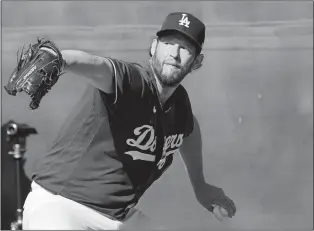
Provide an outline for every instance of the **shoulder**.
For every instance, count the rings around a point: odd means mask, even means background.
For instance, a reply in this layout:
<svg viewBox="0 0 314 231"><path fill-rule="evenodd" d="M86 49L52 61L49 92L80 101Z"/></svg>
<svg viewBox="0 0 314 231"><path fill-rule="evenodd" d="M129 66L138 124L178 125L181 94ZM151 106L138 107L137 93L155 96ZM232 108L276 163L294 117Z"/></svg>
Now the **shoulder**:
<svg viewBox="0 0 314 231"><path fill-rule="evenodd" d="M146 80L150 79L148 77L150 73L149 68L145 65L143 65L137 62L129 62L121 60L118 59L108 58L113 67L114 72L114 76L121 78L126 78L131 82L137 79L142 79Z"/></svg>
<svg viewBox="0 0 314 231"><path fill-rule="evenodd" d="M177 91L180 96L189 97L188 93L184 86L181 84L177 87Z"/></svg>
<svg viewBox="0 0 314 231"><path fill-rule="evenodd" d="M184 86L180 84L177 88L176 91L175 96L176 100L176 104L177 103L181 105L184 105L190 109L191 109L191 105L189 95L187 91L184 87Z"/></svg>
<svg viewBox="0 0 314 231"><path fill-rule="evenodd" d="M120 99L124 98L126 100L136 97L137 98L143 96L144 92L148 90L149 83L151 78L151 74L148 67L139 63L123 61L118 59L108 58L111 63L113 67L114 82L115 102L120 98Z"/></svg>
<svg viewBox="0 0 314 231"><path fill-rule="evenodd" d="M176 90L176 97L175 102L176 100L176 107L178 111L179 109L180 120L182 120L185 125L184 124L185 130L184 137L188 137L192 132L194 128L194 123L193 112L191 104L187 90L181 85L179 85Z"/></svg>

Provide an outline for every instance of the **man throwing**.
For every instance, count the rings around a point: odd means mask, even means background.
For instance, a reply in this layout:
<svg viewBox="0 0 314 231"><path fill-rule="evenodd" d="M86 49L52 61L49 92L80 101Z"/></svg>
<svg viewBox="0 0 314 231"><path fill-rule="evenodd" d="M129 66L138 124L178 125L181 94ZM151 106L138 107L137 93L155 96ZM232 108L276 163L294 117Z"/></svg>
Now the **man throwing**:
<svg viewBox="0 0 314 231"><path fill-rule="evenodd" d="M32 189L24 204L23 229L70 229L77 230L90 229L115 230L132 228L139 229L154 228L144 214L134 207L145 192L166 170L171 164L178 150L183 159L196 197L199 203L212 213L215 206L226 209L229 217L235 216L236 208L232 200L224 194L223 190L207 183L204 178L202 166L202 153L200 129L193 115L188 95L181 82L188 74L201 67L203 59L202 48L205 38L205 25L196 17L188 13L176 12L168 15L150 48L150 58L146 65L141 65L111 58L100 57L78 50L61 50L63 62L62 67L65 73L72 72L87 79L90 85L77 105L68 117L56 139L47 152L40 160L32 178Z"/></svg>

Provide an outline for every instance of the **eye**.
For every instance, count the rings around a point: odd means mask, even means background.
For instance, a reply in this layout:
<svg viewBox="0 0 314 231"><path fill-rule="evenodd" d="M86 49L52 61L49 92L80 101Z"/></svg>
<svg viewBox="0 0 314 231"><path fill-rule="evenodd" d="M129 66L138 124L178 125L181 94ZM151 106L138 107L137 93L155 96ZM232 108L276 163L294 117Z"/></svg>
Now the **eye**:
<svg viewBox="0 0 314 231"><path fill-rule="evenodd" d="M173 42L168 40L165 40L161 42L164 44L167 45L173 45Z"/></svg>
<svg viewBox="0 0 314 231"><path fill-rule="evenodd" d="M187 47L183 46L180 47L180 48L186 51L190 51L189 50Z"/></svg>
<svg viewBox="0 0 314 231"><path fill-rule="evenodd" d="M182 51L192 53L191 49L186 46L181 46L180 48Z"/></svg>

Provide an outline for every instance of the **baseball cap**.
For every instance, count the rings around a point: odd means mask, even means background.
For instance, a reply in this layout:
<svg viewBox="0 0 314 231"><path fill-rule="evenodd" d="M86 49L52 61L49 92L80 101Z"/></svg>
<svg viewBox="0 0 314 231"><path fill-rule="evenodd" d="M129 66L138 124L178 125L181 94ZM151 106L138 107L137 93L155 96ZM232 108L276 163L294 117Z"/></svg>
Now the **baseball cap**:
<svg viewBox="0 0 314 231"><path fill-rule="evenodd" d="M159 37L167 33L172 32L178 32L184 35L194 43L199 50L201 50L205 39L205 26L203 22L201 20L189 13L181 12L173 12L175 13L170 13L166 18L161 28L156 34Z"/></svg>

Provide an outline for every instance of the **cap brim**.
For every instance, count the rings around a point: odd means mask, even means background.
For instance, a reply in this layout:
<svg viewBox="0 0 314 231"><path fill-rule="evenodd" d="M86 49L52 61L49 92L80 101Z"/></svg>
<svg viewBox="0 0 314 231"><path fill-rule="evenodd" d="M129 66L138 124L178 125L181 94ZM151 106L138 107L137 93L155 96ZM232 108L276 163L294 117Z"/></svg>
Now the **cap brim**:
<svg viewBox="0 0 314 231"><path fill-rule="evenodd" d="M202 48L202 46L192 37L187 33L183 31L175 29L164 29L166 30L161 30L156 33L157 36L159 37L166 34L170 32L177 32L185 36L186 37L193 43L197 46L197 48L201 50Z"/></svg>

